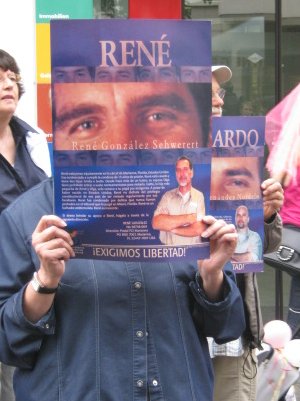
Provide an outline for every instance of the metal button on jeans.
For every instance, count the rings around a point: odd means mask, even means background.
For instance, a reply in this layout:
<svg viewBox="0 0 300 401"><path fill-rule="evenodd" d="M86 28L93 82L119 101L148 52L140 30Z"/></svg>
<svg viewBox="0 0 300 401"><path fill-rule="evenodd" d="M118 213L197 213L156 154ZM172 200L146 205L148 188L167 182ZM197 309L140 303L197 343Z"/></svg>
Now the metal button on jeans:
<svg viewBox="0 0 300 401"><path fill-rule="evenodd" d="M142 283L137 281L137 282L134 283L134 288L136 289L140 289L142 287Z"/></svg>
<svg viewBox="0 0 300 401"><path fill-rule="evenodd" d="M137 384L136 382L138 388L139 386L140 388L143 387L144 383L143 380L137 380Z"/></svg>
<svg viewBox="0 0 300 401"><path fill-rule="evenodd" d="M137 331L136 334L137 337L142 338L144 335L143 331Z"/></svg>

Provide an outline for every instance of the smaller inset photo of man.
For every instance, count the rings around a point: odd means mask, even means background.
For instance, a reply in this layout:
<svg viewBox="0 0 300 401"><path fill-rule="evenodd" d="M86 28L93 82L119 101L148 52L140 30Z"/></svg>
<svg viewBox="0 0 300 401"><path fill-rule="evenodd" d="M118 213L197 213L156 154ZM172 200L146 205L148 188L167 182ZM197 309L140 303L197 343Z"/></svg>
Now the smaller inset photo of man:
<svg viewBox="0 0 300 401"><path fill-rule="evenodd" d="M261 160L256 157L213 157L211 167L212 176L211 187L211 201L224 201L261 199L261 193L260 182L262 181L261 172Z"/></svg>
<svg viewBox="0 0 300 401"><path fill-rule="evenodd" d="M206 226L201 220L205 214L205 201L204 194L200 191L193 187L192 182L194 175L193 165L190 159L184 155L178 158L175 167L175 173L178 186L164 193L159 201L154 213L152 221L152 226L154 230L159 230L159 238L162 244L167 245L190 245L202 243L201 237L201 233L205 230Z"/></svg>
<svg viewBox="0 0 300 401"><path fill-rule="evenodd" d="M250 211L247 206L243 205L237 207L235 214L235 224L238 235L238 240L236 249L231 262L243 263L262 261L262 241L259 233L251 229L252 225L251 222Z"/></svg>

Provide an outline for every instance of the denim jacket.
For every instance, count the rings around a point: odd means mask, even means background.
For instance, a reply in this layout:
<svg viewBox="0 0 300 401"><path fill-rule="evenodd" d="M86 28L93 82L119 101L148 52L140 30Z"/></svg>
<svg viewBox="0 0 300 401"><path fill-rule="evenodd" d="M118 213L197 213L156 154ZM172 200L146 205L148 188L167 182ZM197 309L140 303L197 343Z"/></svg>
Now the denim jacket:
<svg viewBox="0 0 300 401"><path fill-rule="evenodd" d="M200 280L196 278L196 263L181 262L171 263L129 263L74 259L68 262L51 310L41 320L34 324L28 321L24 315L22 307L23 292L34 271L39 268L39 262L31 244L31 234L42 215L53 213L52 199L53 195L52 180L46 180L21 196L3 212L0 218L0 275L1 279L0 296L0 359L5 363L17 366L14 382L17 401L138 401L149 399L153 401L211 401L213 391L213 374L205 336L211 336L221 343L239 337L245 327L242 302L238 289L230 276L225 275L223 299L216 303L209 302L202 289Z"/></svg>

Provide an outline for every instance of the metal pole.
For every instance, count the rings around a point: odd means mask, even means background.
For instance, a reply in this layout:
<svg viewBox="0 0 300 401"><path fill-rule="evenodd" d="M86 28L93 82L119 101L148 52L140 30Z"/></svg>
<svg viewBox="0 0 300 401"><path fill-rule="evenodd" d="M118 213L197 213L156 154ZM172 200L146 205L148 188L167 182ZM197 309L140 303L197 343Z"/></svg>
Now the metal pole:
<svg viewBox="0 0 300 401"><path fill-rule="evenodd" d="M281 47L282 25L282 5L281 0L275 0L275 100L276 104L281 100L282 96L282 86L281 82L282 78L281 73L281 67L282 63L281 58ZM276 319L283 320L283 284L282 271L276 268L275 273L275 315Z"/></svg>
<svg viewBox="0 0 300 401"><path fill-rule="evenodd" d="M281 100L282 96L282 87L281 82L282 78L281 69L282 64L281 55L281 48L282 26L282 4L281 0L275 0L275 98L276 104Z"/></svg>

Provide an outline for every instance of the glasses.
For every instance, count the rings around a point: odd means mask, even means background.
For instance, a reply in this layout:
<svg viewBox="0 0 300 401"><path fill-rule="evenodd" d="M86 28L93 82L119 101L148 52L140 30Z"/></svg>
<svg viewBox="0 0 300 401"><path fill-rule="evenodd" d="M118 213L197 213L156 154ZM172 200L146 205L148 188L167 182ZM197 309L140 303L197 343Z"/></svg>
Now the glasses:
<svg viewBox="0 0 300 401"><path fill-rule="evenodd" d="M3 85L6 80L10 80L13 84L18 84L16 83L20 82L21 78L19 75L11 72L2 72L4 73L0 73L0 85Z"/></svg>
<svg viewBox="0 0 300 401"><path fill-rule="evenodd" d="M218 97L222 99L223 100L225 96L226 92L226 90L222 88L219 88L219 89L213 92L212 91L212 96L213 98Z"/></svg>

